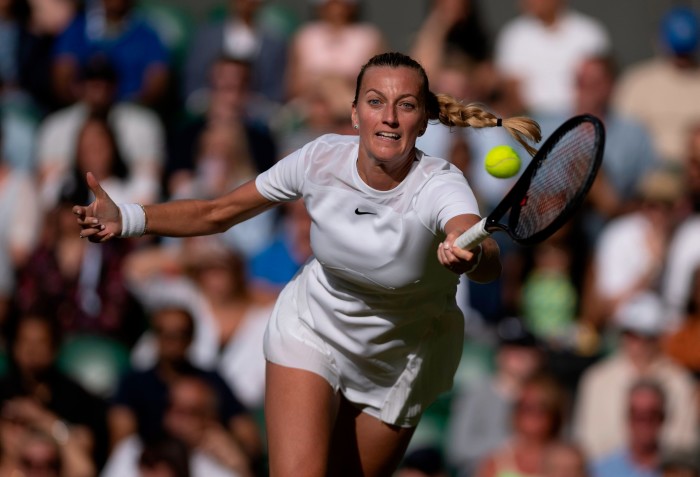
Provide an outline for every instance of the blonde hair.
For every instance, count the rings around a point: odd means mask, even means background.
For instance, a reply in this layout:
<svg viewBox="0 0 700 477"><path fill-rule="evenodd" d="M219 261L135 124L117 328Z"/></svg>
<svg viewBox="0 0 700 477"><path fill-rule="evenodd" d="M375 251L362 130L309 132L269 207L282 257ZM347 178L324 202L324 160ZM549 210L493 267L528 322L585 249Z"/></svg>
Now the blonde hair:
<svg viewBox="0 0 700 477"><path fill-rule="evenodd" d="M427 74L421 65L409 56L396 52L380 53L371 58L361 69L357 77L355 95L353 105L357 104L360 87L366 70L373 66L400 67L407 67L418 71L422 79L422 95L429 120L437 120L450 127L470 127L477 128L502 126L505 130L533 156L538 150L529 142L539 142L542 138L539 124L535 121L523 116L501 119L481 105L473 103L465 105L448 94L435 94L430 90Z"/></svg>
<svg viewBox="0 0 700 477"><path fill-rule="evenodd" d="M542 139L540 125L532 119L522 116L500 119L501 124L497 116L477 103L463 104L448 94L434 94L430 91L428 95L434 95L437 106L437 114L428 108L429 119L438 119L443 125L451 126L480 128L501 126L533 156L538 150L528 142L538 142Z"/></svg>

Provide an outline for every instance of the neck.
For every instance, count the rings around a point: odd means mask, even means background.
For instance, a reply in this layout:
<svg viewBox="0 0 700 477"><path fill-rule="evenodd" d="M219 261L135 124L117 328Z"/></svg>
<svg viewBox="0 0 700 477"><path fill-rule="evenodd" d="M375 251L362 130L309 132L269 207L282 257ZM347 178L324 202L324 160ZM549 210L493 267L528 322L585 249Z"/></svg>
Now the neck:
<svg viewBox="0 0 700 477"><path fill-rule="evenodd" d="M374 189L382 191L388 191L398 186L406 177L410 171L416 157L415 148L408 157L399 162L390 164L369 159L363 161L360 156L357 162L357 169L360 176L365 183Z"/></svg>
<svg viewBox="0 0 700 477"><path fill-rule="evenodd" d="M648 468L652 468L656 466L658 459L658 445L655 441L654 443L644 444L638 444L632 443L630 450L630 455L633 462L642 467Z"/></svg>

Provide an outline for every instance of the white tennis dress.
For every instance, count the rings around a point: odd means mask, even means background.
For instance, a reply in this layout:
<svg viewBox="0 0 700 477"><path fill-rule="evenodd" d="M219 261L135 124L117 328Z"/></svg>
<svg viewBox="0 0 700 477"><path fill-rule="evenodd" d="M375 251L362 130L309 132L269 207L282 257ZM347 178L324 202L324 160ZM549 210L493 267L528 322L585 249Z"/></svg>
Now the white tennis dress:
<svg viewBox="0 0 700 477"><path fill-rule="evenodd" d="M271 362L290 367L305 369L323 376L332 386L364 411L388 423L401 426L415 426L424 410L440 393L449 389L461 354L463 335L463 317L454 300L458 277L441 266L436 255L445 225L453 216L479 213L475 198L461 172L445 160L428 156L419 150L414 165L401 184L389 191L375 190L364 183L357 172L358 138L353 136L324 135L288 156L257 178L256 185L262 195L272 201L287 201L303 198L312 220L311 243L315 258L309 261L281 293L268 325L264 346L265 356Z"/></svg>

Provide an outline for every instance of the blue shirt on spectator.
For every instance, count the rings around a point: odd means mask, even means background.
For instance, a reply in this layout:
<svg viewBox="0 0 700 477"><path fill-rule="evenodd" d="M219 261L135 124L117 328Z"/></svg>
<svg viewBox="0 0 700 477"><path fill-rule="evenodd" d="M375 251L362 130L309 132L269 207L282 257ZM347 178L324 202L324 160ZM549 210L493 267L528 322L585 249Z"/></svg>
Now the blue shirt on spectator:
<svg viewBox="0 0 700 477"><path fill-rule="evenodd" d="M63 33L58 37L54 52L55 58L69 56L75 58L81 70L89 58L99 54L105 54L113 64L119 76L119 84L117 94L118 100L130 100L140 92L147 69L157 65L168 67L168 53L156 32L143 20L131 17L118 35L110 36L104 33L102 23L94 18L95 14L88 11L88 13L78 15Z"/></svg>
<svg viewBox="0 0 700 477"><path fill-rule="evenodd" d="M658 469L641 468L632 461L629 451L625 450L618 451L593 463L592 468L592 477L661 477L661 473Z"/></svg>

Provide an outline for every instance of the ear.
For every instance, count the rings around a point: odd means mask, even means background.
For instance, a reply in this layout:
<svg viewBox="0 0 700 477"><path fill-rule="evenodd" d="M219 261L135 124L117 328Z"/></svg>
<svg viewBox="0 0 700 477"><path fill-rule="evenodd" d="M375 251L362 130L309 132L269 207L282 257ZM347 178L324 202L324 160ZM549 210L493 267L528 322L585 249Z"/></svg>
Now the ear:
<svg viewBox="0 0 700 477"><path fill-rule="evenodd" d="M351 119L351 123L353 126L353 127L358 124L358 120L357 109L355 104L352 105Z"/></svg>
<svg viewBox="0 0 700 477"><path fill-rule="evenodd" d="M428 125L428 120L426 119L419 132L419 137L422 136L423 136L427 129Z"/></svg>

